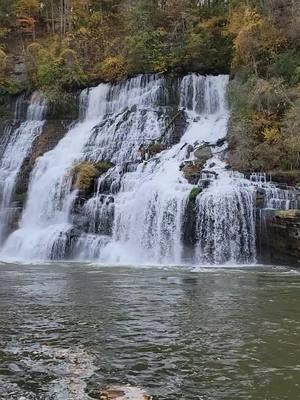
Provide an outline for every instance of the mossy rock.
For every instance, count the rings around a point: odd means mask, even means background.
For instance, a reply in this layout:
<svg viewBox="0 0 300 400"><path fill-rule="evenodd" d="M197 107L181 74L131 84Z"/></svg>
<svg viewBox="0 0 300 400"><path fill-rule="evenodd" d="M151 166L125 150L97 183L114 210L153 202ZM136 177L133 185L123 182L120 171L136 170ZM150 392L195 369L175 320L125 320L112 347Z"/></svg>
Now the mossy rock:
<svg viewBox="0 0 300 400"><path fill-rule="evenodd" d="M275 212L274 214L276 218L290 220L295 220L299 221L300 219L300 210L290 209L292 210L280 210Z"/></svg>
<svg viewBox="0 0 300 400"><path fill-rule="evenodd" d="M195 204L196 199L198 195L202 192L202 188L198 187L194 187L191 191L189 195L189 199L188 197L189 203L194 204Z"/></svg>
<svg viewBox="0 0 300 400"><path fill-rule="evenodd" d="M74 165L72 169L71 173L73 177L73 188L82 191L89 191L97 178L108 171L113 165L111 163L104 161L98 163L94 163L89 161L83 161Z"/></svg>

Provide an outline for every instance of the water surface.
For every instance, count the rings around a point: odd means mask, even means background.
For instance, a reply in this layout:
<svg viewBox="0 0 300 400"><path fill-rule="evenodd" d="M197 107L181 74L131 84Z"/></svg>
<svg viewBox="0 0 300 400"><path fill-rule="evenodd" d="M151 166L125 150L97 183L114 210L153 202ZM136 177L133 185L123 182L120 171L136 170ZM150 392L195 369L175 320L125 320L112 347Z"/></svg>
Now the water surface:
<svg viewBox="0 0 300 400"><path fill-rule="evenodd" d="M99 388L107 383L130 384L144 387L155 399L176 400L180 399L265 400L297 400L300 395L300 273L291 269L274 267L222 268L184 268L104 267L75 264L27 265L7 265L0 265L0 399L84 400L97 397Z"/></svg>

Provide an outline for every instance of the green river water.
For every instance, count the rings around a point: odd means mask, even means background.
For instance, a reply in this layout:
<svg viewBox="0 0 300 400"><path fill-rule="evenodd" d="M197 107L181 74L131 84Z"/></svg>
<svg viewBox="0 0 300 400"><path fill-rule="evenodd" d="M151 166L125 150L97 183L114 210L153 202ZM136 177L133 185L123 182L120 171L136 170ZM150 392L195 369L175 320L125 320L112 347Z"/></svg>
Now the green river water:
<svg viewBox="0 0 300 400"><path fill-rule="evenodd" d="M99 390L104 385L114 383L143 387L154 399L175 400L181 399L226 400L300 400L300 271L281 267L198 268L178 267L106 267L76 264L20 265L1 264L0 272L0 399L19 400L85 400L99 397Z"/></svg>

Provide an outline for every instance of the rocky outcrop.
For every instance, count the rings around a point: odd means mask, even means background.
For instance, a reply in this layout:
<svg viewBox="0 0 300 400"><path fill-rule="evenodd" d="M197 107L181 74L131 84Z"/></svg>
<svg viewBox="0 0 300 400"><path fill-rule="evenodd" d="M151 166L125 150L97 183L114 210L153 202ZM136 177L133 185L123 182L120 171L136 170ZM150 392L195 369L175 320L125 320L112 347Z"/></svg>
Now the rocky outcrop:
<svg viewBox="0 0 300 400"><path fill-rule="evenodd" d="M213 156L211 148L209 145L204 145L197 147L194 152L194 154L198 161L199 161L204 165L208 159L209 159Z"/></svg>
<svg viewBox="0 0 300 400"><path fill-rule="evenodd" d="M257 235L260 260L270 262L275 264L292 265L300 267L300 210L282 210L278 211L274 210L266 210L261 212L258 221L258 235Z"/></svg>
<svg viewBox="0 0 300 400"><path fill-rule="evenodd" d="M183 221L183 234L182 239L187 251L189 250L192 252L194 247L198 240L197 233L197 217L199 209L198 210L197 199L198 195L202 192L203 188L198 186L192 189L189 195L188 200L186 204Z"/></svg>

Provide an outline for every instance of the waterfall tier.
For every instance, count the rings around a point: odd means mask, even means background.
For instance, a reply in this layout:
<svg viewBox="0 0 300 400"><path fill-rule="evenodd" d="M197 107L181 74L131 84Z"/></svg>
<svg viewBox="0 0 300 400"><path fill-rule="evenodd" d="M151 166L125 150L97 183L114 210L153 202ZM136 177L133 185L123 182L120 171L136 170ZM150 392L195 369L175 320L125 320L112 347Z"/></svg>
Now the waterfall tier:
<svg viewBox="0 0 300 400"><path fill-rule="evenodd" d="M12 207L12 201L16 188L17 180L24 161L30 152L34 141L41 132L44 124L44 120L46 109L46 105L44 100L37 91L31 97L30 102L27 109L26 120L22 122L22 108L20 101L16 101L14 116L15 120L12 125L8 124L5 129L2 139L1 147L0 170L0 243L2 243L7 233L9 222L13 218L14 210ZM23 96L20 97L21 101L23 101Z"/></svg>

